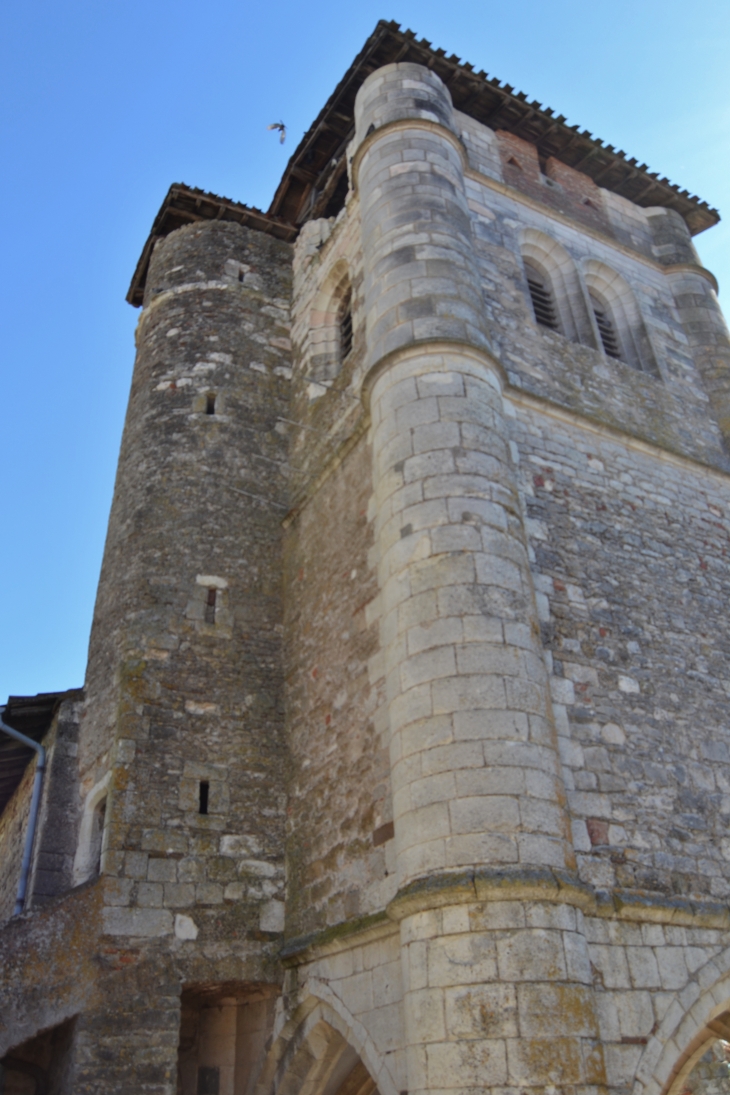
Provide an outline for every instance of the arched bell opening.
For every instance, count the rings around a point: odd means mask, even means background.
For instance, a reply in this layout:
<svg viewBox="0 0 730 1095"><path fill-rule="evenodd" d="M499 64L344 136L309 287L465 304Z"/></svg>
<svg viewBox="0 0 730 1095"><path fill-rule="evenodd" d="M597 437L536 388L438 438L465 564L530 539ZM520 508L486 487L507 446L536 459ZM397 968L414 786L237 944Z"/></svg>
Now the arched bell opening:
<svg viewBox="0 0 730 1095"><path fill-rule="evenodd" d="M593 346L595 342L576 265L568 253L556 240L533 228L523 230L520 239L520 248L524 269L525 283L535 321L540 328L552 330L573 342Z"/></svg>
<svg viewBox="0 0 730 1095"><path fill-rule="evenodd" d="M584 264L584 277L599 339L600 346L607 357L619 360L635 369L659 376L652 346L634 293L624 278L605 264L596 260L590 260Z"/></svg>

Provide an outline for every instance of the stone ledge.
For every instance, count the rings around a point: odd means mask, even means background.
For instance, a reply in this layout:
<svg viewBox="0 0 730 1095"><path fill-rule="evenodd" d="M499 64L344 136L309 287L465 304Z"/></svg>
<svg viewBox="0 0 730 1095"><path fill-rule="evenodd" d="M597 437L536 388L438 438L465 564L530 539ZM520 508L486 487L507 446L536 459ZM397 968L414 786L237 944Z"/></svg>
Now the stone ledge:
<svg viewBox="0 0 730 1095"><path fill-rule="evenodd" d="M591 888L570 873L539 867L509 868L485 868L438 875L416 881L403 888L387 906L387 915L397 922L420 911L469 902L487 903L497 901L539 901L573 905L590 912L596 906L595 896Z"/></svg>
<svg viewBox="0 0 730 1095"><path fill-rule="evenodd" d="M597 895L596 915L607 918L730 930L730 906L720 902L696 900L679 897L674 898L638 892L617 890L605 895Z"/></svg>
<svg viewBox="0 0 730 1095"><path fill-rule="evenodd" d="M479 868L435 875L416 881L401 889L385 910L336 924L322 930L288 940L278 954L285 967L295 967L393 933L398 922L417 913L453 905L511 901L543 902L570 905L581 909L585 915L604 919L730 930L730 906L721 903L629 891L596 891L570 872L539 867L509 868Z"/></svg>
<svg viewBox="0 0 730 1095"><path fill-rule="evenodd" d="M661 459L681 469L713 475L726 482L730 473L730 467L707 463L699 458L651 439L628 431L594 416L582 408L574 409L547 397L507 384L504 391L504 400L514 408L545 415L576 428L588 431L656 459Z"/></svg>
<svg viewBox="0 0 730 1095"><path fill-rule="evenodd" d="M353 936L358 936L358 945L392 933L395 927L385 910L342 922L321 930L287 940L278 954L285 968L299 965L328 954L333 954L351 947Z"/></svg>
<svg viewBox="0 0 730 1095"><path fill-rule="evenodd" d="M481 369L498 378L500 392L502 395L509 386L506 371L502 363L489 349L454 339L435 338L431 339L417 339L387 352L376 361L367 363L361 385L361 397L369 420L372 389L380 375L390 367L414 357L427 357L452 355L470 359Z"/></svg>
<svg viewBox="0 0 730 1095"><path fill-rule="evenodd" d="M460 156L464 173L469 168L468 155L463 141L453 131L443 124L423 118L405 116L401 119L396 119L386 122L364 137L354 152L350 160L350 167L353 193L357 195L359 191L359 169L364 156L376 141L387 135L411 129L420 129L436 135L446 140L453 146Z"/></svg>
<svg viewBox="0 0 730 1095"><path fill-rule="evenodd" d="M387 915L396 922L421 911L470 902L535 901L572 905L581 909L586 915L612 919L725 929L730 929L730 906L718 902L687 899L643 892L616 890L611 892L597 891L569 872L537 867L521 868L485 868L433 876L413 882L399 891L387 907Z"/></svg>

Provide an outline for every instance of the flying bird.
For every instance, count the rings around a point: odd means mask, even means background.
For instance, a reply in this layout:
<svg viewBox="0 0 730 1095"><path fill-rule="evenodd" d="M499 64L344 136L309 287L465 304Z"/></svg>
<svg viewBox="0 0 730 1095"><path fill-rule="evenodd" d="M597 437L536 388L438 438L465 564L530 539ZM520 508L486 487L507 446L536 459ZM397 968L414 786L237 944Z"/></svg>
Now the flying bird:
<svg viewBox="0 0 730 1095"><path fill-rule="evenodd" d="M278 130L280 134L280 143L283 144L285 140L286 136L286 127L284 123L280 121L280 122L270 124L267 127L268 130Z"/></svg>

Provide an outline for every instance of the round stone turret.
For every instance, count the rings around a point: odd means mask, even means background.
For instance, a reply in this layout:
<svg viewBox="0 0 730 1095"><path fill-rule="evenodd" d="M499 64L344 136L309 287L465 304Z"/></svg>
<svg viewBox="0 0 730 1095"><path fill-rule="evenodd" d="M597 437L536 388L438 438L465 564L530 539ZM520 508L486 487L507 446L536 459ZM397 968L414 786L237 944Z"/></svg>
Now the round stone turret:
<svg viewBox="0 0 730 1095"><path fill-rule="evenodd" d="M361 88L356 103L356 150L353 162L353 176L361 198L363 241L366 255L365 272L368 360L373 365L391 352L412 344L448 340L488 351L489 345L481 287L473 252L470 217L463 182L462 147L454 129L453 110L448 91L435 73L414 64L393 64L376 71Z"/></svg>
<svg viewBox="0 0 730 1095"><path fill-rule="evenodd" d="M390 731L398 893L388 910L401 924L408 1087L410 1092L520 1085L542 1089L547 1074L568 1085L601 1085L603 1064L591 1048L597 1032L581 913L558 898L575 865L540 632L502 393L502 371L490 348L464 184L463 159L448 91L433 72L411 64L393 64L372 74L357 94L357 144L351 170L361 201L369 375L365 381L372 415L373 488ZM523 1039L520 1060L508 1069L506 1049L522 966L530 954L530 985L520 996L521 1022L538 1031L544 998L563 1016L555 1047ZM500 947L499 989L475 988L495 979Z"/></svg>
<svg viewBox="0 0 730 1095"><path fill-rule="evenodd" d="M502 401L500 367L490 352L464 185L461 148L454 133L449 93L434 73L412 64L395 64L374 73L359 91L356 110L359 140L352 167L363 207L363 241L377 533L380 551L379 576L383 600L382 642L386 652L390 708L396 842L401 886L431 874L465 867L528 864L566 869L573 865L540 633Z"/></svg>

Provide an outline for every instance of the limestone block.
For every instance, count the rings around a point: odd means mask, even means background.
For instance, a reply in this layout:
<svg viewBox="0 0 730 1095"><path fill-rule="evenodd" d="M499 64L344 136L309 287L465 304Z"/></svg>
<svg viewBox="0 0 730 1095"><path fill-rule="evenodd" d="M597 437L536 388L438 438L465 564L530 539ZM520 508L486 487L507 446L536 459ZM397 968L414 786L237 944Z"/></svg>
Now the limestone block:
<svg viewBox="0 0 730 1095"><path fill-rule="evenodd" d="M427 1047L427 1073L429 1087L439 1089L504 1085L508 1078L505 1042L499 1039L479 1039L460 1042L431 1043Z"/></svg>
<svg viewBox="0 0 730 1095"><path fill-rule="evenodd" d="M446 1037L446 1028L443 992L432 988L428 988L409 992L405 1014L406 1020L405 1033L408 1043L421 1042L429 1043L443 1041Z"/></svg>
<svg viewBox="0 0 730 1095"><path fill-rule="evenodd" d="M106 907L103 912L103 925L105 934L115 936L159 937L171 934L173 928L172 915L168 910L152 908L138 908Z"/></svg>
<svg viewBox="0 0 730 1095"><path fill-rule="evenodd" d="M686 982L688 975L687 968L682 948L678 946L660 948L655 951L662 987L669 990L682 988Z"/></svg>
<svg viewBox="0 0 730 1095"><path fill-rule="evenodd" d="M140 882L137 886L137 905L144 907L152 907L161 908L163 904L163 888L162 884L155 882Z"/></svg>
<svg viewBox="0 0 730 1095"><path fill-rule="evenodd" d="M577 1039L562 1037L554 1037L546 1039L532 1038L509 1039L507 1043L508 1065L508 1077L510 1085L523 1086L537 1086L545 1083L558 1085L569 1084L579 1084L584 1081L583 1058L581 1042Z"/></svg>
<svg viewBox="0 0 730 1095"><path fill-rule="evenodd" d="M598 1035L592 1004L592 989L583 985L568 984L554 985L541 983L537 984L519 984L516 989L520 1034L528 1039L559 1037L564 1034L569 1019L569 1029L573 1035L592 1038Z"/></svg>
<svg viewBox="0 0 730 1095"><path fill-rule="evenodd" d="M494 939L484 935L465 934L457 936L450 936L430 945L428 955L428 984L435 987L445 987L457 984L467 985L495 981L497 977L497 951Z"/></svg>
<svg viewBox="0 0 730 1095"><path fill-rule="evenodd" d="M567 975L561 934L556 931L549 931L541 929L525 929L505 938L499 937L496 943L500 978L512 983L523 981L547 981L564 980Z"/></svg>
<svg viewBox="0 0 730 1095"><path fill-rule="evenodd" d="M517 995L513 985L479 985L475 986L463 986L444 990L446 1028L451 1039L509 1038L518 1036Z"/></svg>

